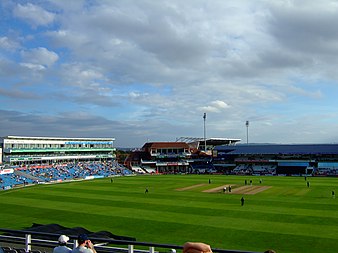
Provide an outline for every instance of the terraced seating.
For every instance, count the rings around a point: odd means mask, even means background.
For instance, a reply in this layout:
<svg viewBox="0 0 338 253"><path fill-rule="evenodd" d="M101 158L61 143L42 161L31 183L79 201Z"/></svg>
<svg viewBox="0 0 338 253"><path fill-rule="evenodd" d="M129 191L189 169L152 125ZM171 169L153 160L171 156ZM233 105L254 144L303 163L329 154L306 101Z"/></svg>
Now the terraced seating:
<svg viewBox="0 0 338 253"><path fill-rule="evenodd" d="M115 162L105 163L72 163L65 165L57 165L49 167L38 167L18 168L14 169L14 173L4 174L0 174L0 188L4 190L12 188L18 185L22 185L40 183L45 183L52 182L69 180L85 178L90 176L99 177L108 177L116 175L131 175L132 173L130 170L119 164Z"/></svg>
<svg viewBox="0 0 338 253"><path fill-rule="evenodd" d="M0 186L2 189L11 188L16 185L23 185L31 182L29 179L22 176L16 175L15 173L11 173L9 174L1 174L0 177Z"/></svg>

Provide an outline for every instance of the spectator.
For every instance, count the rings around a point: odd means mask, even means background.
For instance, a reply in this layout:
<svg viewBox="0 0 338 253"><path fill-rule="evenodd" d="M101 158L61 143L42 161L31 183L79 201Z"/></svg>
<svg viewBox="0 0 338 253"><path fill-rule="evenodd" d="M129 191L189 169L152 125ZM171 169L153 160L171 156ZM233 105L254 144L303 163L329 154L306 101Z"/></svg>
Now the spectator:
<svg viewBox="0 0 338 253"><path fill-rule="evenodd" d="M72 253L97 253L92 242L91 242L86 234L80 234L78 237L77 242L78 240L78 246L72 250Z"/></svg>
<svg viewBox="0 0 338 253"><path fill-rule="evenodd" d="M58 243L59 245L53 249L53 253L71 253L72 250L68 247L66 246L68 241L69 241L69 237L65 235L61 235L58 239Z"/></svg>
<svg viewBox="0 0 338 253"><path fill-rule="evenodd" d="M200 242L186 242L183 246L183 253L212 253L212 251L210 245Z"/></svg>
<svg viewBox="0 0 338 253"><path fill-rule="evenodd" d="M269 249L271 250L267 250L263 253L276 253L276 251Z"/></svg>

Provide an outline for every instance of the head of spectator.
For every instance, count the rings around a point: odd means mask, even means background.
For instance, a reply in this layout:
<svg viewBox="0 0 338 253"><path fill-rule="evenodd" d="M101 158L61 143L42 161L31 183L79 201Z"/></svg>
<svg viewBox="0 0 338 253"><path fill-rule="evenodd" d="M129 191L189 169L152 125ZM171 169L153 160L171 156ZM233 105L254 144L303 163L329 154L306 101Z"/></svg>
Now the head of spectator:
<svg viewBox="0 0 338 253"><path fill-rule="evenodd" d="M276 253L276 251L269 249L270 250L267 250L263 253Z"/></svg>
<svg viewBox="0 0 338 253"><path fill-rule="evenodd" d="M186 242L183 246L183 253L212 253L212 251L210 245L200 242Z"/></svg>
<svg viewBox="0 0 338 253"><path fill-rule="evenodd" d="M66 245L69 240L69 237L65 235L60 235L60 238L59 236L58 241L59 245L64 246Z"/></svg>
<svg viewBox="0 0 338 253"><path fill-rule="evenodd" d="M94 246L90 239L88 238L87 234L80 234L77 239L78 243L78 247L75 249L73 249L73 253L92 253L96 253L96 249L95 251ZM82 248L84 247L88 249L87 250L83 250Z"/></svg>
<svg viewBox="0 0 338 253"><path fill-rule="evenodd" d="M79 245L86 244L86 243L89 239L87 235L88 234L82 234L78 235L78 236L77 240Z"/></svg>

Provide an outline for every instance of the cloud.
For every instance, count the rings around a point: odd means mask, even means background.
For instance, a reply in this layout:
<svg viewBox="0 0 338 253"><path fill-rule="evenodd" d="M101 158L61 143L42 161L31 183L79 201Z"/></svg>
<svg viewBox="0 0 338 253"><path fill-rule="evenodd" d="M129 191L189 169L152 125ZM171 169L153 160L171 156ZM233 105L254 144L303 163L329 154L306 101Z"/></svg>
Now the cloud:
<svg viewBox="0 0 338 253"><path fill-rule="evenodd" d="M88 88L90 89L83 89L75 91L74 92L75 94L60 94L56 97L58 97L61 99L73 102L77 104L92 105L107 107L116 107L121 104L117 100L116 102L116 97L111 95L107 92L107 93L100 94L96 89L92 89Z"/></svg>
<svg viewBox="0 0 338 253"><path fill-rule="evenodd" d="M200 108L202 109L199 110L207 112L212 112L217 113L221 112L225 109L229 108L229 105L223 101L215 100L217 101L213 101L208 105Z"/></svg>
<svg viewBox="0 0 338 253"><path fill-rule="evenodd" d="M105 76L101 71L100 66L91 66L91 65L79 62L76 62L72 63L67 63L62 65L61 73L62 72L63 73L62 78L63 81L66 85L82 87L89 87L89 86L98 88L101 86L96 83L99 82L105 82L108 80Z"/></svg>
<svg viewBox="0 0 338 253"><path fill-rule="evenodd" d="M43 47L38 47L40 48L34 48L27 51L22 51L21 54L22 58L24 62L25 66L29 67L40 66L38 69L41 69L45 67L51 67L59 58L59 56L54 52L47 49Z"/></svg>
<svg viewBox="0 0 338 253"><path fill-rule="evenodd" d="M156 140L165 140L166 138L170 138L167 134L161 135L157 135L158 130L162 128L162 122L156 124L144 125L143 122L133 121L127 121L123 122L112 120L108 120L103 117L84 112L70 111L54 115L50 115L38 113L25 113L20 111L10 110L0 110L0 118L6 119L6 124L0 124L0 133L8 133L8 127L13 130L8 135L31 136L45 136L68 137L118 137L116 139L115 146L122 147L141 147L147 139Z"/></svg>
<svg viewBox="0 0 338 253"><path fill-rule="evenodd" d="M19 47L19 43L18 43L15 41L14 41L6 36L2 37L0 37L0 49L10 50L10 51L15 49Z"/></svg>
<svg viewBox="0 0 338 253"><path fill-rule="evenodd" d="M21 67L22 66L35 71L40 71L45 69L45 66L44 66L40 64L25 63L21 63Z"/></svg>
<svg viewBox="0 0 338 253"><path fill-rule="evenodd" d="M303 4L302 0L299 2L295 1L288 5L281 2L270 4L271 18L268 20L269 30L279 44L288 50L292 50L292 52L300 52L308 55L320 57L325 57L338 52L338 48L336 41L338 38L338 32L332 24L336 23L338 19L336 14L338 7L333 1L327 1L319 3Z"/></svg>
<svg viewBox="0 0 338 253"><path fill-rule="evenodd" d="M16 99L39 99L41 98L39 95L29 92L21 90L15 89L10 90L8 89L4 89L0 88L0 95L3 96L10 97Z"/></svg>
<svg viewBox="0 0 338 253"><path fill-rule="evenodd" d="M200 137L203 133L201 118L204 112L208 113L208 135L233 137L245 139L245 120L252 122L252 139L291 142L297 137L299 119L307 119L306 124L313 124L310 120L312 113L319 117L337 107L336 99L338 75L337 71L338 33L335 27L337 6L334 1L326 0L308 3L303 1L216 1L174 0L165 2L149 1L65 1L52 0L21 4L7 2L0 11L7 26L0 36L0 80L3 85L0 95L6 102L1 109L11 111L26 121L25 115L29 115L38 121L52 122L60 128L45 126L44 133L70 133L71 127L77 128L74 122L63 128L60 121L75 119L83 125L80 129L81 134L96 136L92 120L103 127L97 129L98 133L108 133L117 123L117 130L112 135L129 143L128 135L132 135L133 140L159 139L172 139L183 135ZM321 128L319 120L314 128L307 127L308 139L319 141L316 128ZM321 135L322 140L335 135L329 128L336 129L333 115L327 129ZM14 98L24 98L24 92L44 95L34 101ZM280 130L284 133L284 137L277 136ZM30 124L26 129L35 128ZM290 138L286 138L288 130Z"/></svg>
<svg viewBox="0 0 338 253"><path fill-rule="evenodd" d="M24 20L34 27L41 26L45 26L53 22L55 18L55 14L47 11L41 7L40 6L29 3L25 5L17 4L13 10L13 12L14 16Z"/></svg>

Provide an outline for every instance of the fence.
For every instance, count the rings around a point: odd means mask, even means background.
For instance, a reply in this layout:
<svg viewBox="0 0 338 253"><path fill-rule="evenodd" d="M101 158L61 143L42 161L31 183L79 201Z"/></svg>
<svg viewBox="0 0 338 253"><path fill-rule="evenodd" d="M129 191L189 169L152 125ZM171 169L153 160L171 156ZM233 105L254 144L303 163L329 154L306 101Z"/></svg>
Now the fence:
<svg viewBox="0 0 338 253"><path fill-rule="evenodd" d="M0 242L6 242L7 244L18 245L22 245L21 251L28 253L51 252L58 244L57 240L46 240L40 238L58 238L61 234L57 234L19 230L15 230L0 228ZM95 242L95 248L98 253L162 253L174 252L172 250L182 250L184 246L166 244L162 244L147 242L142 242L123 240L118 240L103 238L89 238ZM259 252L254 252L235 250L229 250L214 248L212 249L214 253L257 253ZM74 242L68 244L69 247L74 248L77 244L77 236L66 235ZM36 250L42 248L45 250Z"/></svg>

